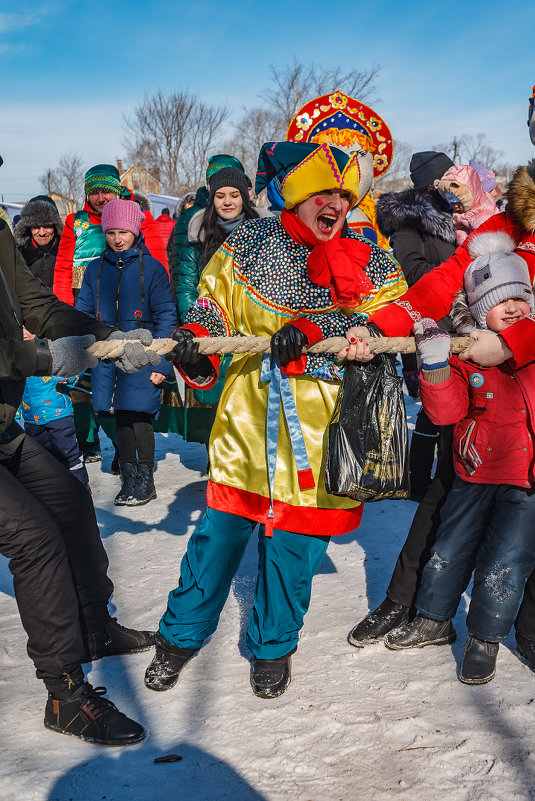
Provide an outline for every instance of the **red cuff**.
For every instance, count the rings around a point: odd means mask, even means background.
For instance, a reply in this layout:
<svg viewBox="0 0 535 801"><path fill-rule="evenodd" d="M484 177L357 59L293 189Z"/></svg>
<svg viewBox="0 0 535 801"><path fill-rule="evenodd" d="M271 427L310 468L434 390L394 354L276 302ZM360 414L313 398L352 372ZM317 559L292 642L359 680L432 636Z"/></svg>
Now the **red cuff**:
<svg viewBox="0 0 535 801"><path fill-rule="evenodd" d="M535 244L530 241L528 242L522 243L515 249L515 253L521 256L527 263L531 281L533 282L535 277Z"/></svg>
<svg viewBox="0 0 535 801"><path fill-rule="evenodd" d="M188 385L196 389L206 390L211 388L217 382L220 366L220 357L217 355L203 355L209 359L215 371L213 379L208 383L199 384L185 372L183 366L177 363L173 363L175 368ZM197 338L206 337L210 337L211 333L201 325L193 323L181 326L175 330L183 329L191 331Z"/></svg>
<svg viewBox="0 0 535 801"><path fill-rule="evenodd" d="M411 315L409 309L403 307L394 302L377 311L367 322L375 324L385 336L409 336L414 324L419 318L414 319Z"/></svg>
<svg viewBox="0 0 535 801"><path fill-rule="evenodd" d="M500 333L500 336L507 346L514 354L508 361L513 368L517 369L535 360L535 321L530 316L515 323Z"/></svg>
<svg viewBox="0 0 535 801"><path fill-rule="evenodd" d="M323 332L316 324L305 318L301 317L296 317L288 322L302 332L307 338L307 344L313 344L323 339ZM281 370L283 374L290 376L300 375L304 374L306 367L306 361L307 357L304 353L299 359L293 360L286 365L281 365Z"/></svg>

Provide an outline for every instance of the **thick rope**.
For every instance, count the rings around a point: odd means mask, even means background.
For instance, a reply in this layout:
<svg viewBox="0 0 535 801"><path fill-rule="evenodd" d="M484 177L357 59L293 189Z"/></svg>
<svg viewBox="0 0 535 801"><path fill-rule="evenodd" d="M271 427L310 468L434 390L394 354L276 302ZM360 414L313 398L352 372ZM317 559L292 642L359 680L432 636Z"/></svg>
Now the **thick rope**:
<svg viewBox="0 0 535 801"><path fill-rule="evenodd" d="M199 353L204 355L225 354L249 354L270 352L270 337L239 337L206 337L193 339L199 344ZM372 353L416 353L415 339L411 337L364 337L363 341L368 343ZM122 353L126 340L98 341L88 348L90 353L100 359L117 359ZM345 337L331 337L304 348L302 352L306 354L319 354L323 353L336 354L351 344ZM177 343L171 338L153 339L153 343L145 348L155 351L159 355L165 355L171 352ZM456 337L450 339L450 354L459 353L469 348L475 341L468 337Z"/></svg>

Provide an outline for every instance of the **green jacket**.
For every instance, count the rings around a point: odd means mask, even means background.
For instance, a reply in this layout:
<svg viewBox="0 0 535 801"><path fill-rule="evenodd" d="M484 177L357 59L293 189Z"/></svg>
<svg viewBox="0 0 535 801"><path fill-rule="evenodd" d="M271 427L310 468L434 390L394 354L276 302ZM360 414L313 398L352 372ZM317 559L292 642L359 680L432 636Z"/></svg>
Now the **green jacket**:
<svg viewBox="0 0 535 801"><path fill-rule="evenodd" d="M65 336L92 333L99 339L105 339L113 329L93 319L62 302L32 274L17 249L10 229L4 221L0 220L0 437L11 426L22 397L26 378L33 375L49 375L52 363L50 352L45 345L34 340L23 341L23 326L39 338L54 340Z"/></svg>
<svg viewBox="0 0 535 801"><path fill-rule="evenodd" d="M180 322L182 322L182 318L187 306L181 312L181 306L178 297L179 288L181 279L181 266L182 250L188 239L188 230L189 224L193 216L199 211L209 206L209 197L207 188L203 186L198 189L196 195L194 205L182 212L173 230L173 248L172 271L173 284L177 297ZM196 298L197 294L195 290L195 297L189 302L193 302ZM185 302L184 298L181 302Z"/></svg>

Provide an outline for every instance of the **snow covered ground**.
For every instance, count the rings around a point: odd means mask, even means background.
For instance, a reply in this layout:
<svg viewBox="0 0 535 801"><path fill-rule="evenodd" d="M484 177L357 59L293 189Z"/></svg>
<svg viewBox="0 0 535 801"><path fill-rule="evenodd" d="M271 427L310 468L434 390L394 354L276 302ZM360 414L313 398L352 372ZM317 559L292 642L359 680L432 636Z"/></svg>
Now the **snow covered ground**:
<svg viewBox="0 0 535 801"><path fill-rule="evenodd" d="M244 637L255 581L255 541L251 543L233 585L218 631L186 668L176 688L159 695L144 688L143 675L151 653L104 659L87 668L92 685L104 685L121 710L143 723L149 733L144 743L127 749L96 747L47 730L41 725L46 695L25 652L25 636L19 621L6 559L0 562L0 691L1 735L0 800L5 801L328 801L503 801L535 799L535 750L532 736L535 711L535 676L516 654L512 634L499 651L497 678L486 686L468 687L457 681L466 631L464 607L456 615L457 643L447 646L397 653L379 644L357 651L345 639L353 624L381 601L416 506L411 501L369 504L359 531L332 541L326 558L314 582L312 603L293 663L293 683L281 698L269 701L254 698L249 685L249 663ZM176 584L180 559L205 503L205 449L172 436L157 435L157 500L137 510L112 506L119 479L109 475L111 448L105 447L103 464L89 465L95 503L115 585L114 601L121 622L143 628L156 627L168 593ZM178 754L182 760L156 765L155 757ZM409 399L408 410L413 416L416 405Z"/></svg>

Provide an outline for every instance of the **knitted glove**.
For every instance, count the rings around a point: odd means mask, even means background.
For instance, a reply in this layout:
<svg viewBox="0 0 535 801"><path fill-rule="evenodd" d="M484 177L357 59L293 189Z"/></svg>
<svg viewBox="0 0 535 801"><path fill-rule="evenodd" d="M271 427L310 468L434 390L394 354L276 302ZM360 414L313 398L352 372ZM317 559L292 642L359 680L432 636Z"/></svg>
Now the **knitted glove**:
<svg viewBox="0 0 535 801"><path fill-rule="evenodd" d="M86 350L88 347L96 341L95 335L90 334L80 336L69 336L52 341L48 339L47 343L52 359L51 375L69 378L84 372L88 369L95 367L98 363L98 359Z"/></svg>
<svg viewBox="0 0 535 801"><path fill-rule="evenodd" d="M271 365L276 357L279 359L281 364L285 365L294 360L300 359L302 355L302 347L308 344L308 339L302 331L288 322L271 337L270 345L271 357Z"/></svg>
<svg viewBox="0 0 535 801"><path fill-rule="evenodd" d="M422 369L427 370L435 370L447 366L448 362L450 345L450 336L444 331L438 327L435 321L429 318L424 318L419 322L415 323L413 329L417 349L422 361Z"/></svg>
<svg viewBox="0 0 535 801"><path fill-rule="evenodd" d="M136 372L150 364L154 366L159 365L161 361L161 357L154 351L149 349L145 350L145 345L151 345L153 338L151 332L147 329L140 328L125 332L119 330L114 332L108 337L106 341L121 339L126 340L121 356L113 360L115 365L128 374Z"/></svg>
<svg viewBox="0 0 535 801"><path fill-rule="evenodd" d="M190 329L178 328L173 332L172 337L177 343L174 348L170 353L166 354L166 358L181 365L190 364L198 364L201 358L199 352L199 348L198 343L193 341L194 335Z"/></svg>

